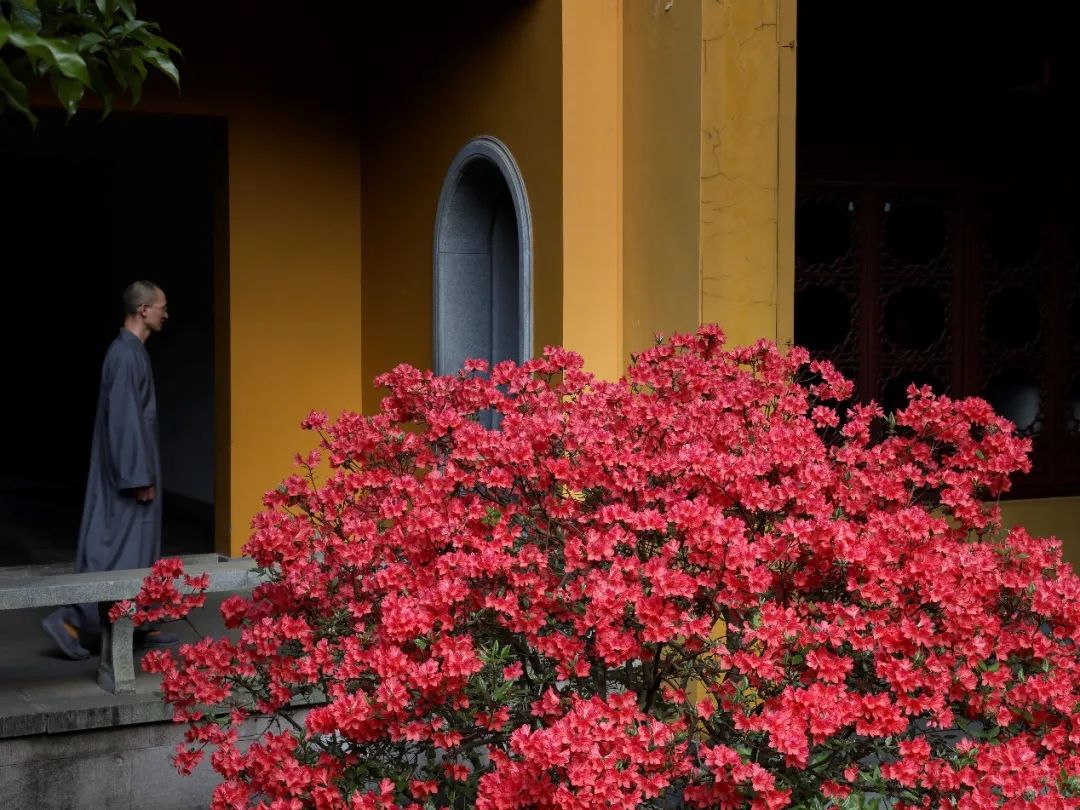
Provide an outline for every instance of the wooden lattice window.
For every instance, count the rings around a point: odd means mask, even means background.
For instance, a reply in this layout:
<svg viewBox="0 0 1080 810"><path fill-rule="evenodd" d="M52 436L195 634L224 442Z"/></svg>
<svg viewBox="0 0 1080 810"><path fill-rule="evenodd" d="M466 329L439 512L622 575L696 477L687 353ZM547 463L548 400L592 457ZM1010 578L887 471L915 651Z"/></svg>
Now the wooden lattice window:
<svg viewBox="0 0 1080 810"><path fill-rule="evenodd" d="M795 340L817 355L827 357L855 382L857 399L878 399L888 411L903 405L908 383L927 384L940 394L984 396L1034 442L1033 472L1016 480L1014 495L1026 497L1080 493L1080 232L1064 194L1042 187L959 182L928 188L877 183L800 184L796 218Z"/></svg>

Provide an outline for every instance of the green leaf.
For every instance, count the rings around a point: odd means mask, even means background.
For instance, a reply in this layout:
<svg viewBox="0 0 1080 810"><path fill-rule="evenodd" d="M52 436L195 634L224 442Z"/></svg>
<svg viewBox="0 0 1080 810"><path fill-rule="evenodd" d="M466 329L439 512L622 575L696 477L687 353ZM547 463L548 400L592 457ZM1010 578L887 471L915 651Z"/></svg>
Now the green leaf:
<svg viewBox="0 0 1080 810"><path fill-rule="evenodd" d="M99 120L104 121L111 112L113 104L113 90L108 78L108 71L104 63L98 59L93 59L88 63L92 66L91 74L93 91L102 102L102 113Z"/></svg>
<svg viewBox="0 0 1080 810"><path fill-rule="evenodd" d="M90 31L82 35L79 40L78 50L81 52L96 52L105 41L105 39L100 33Z"/></svg>
<svg viewBox="0 0 1080 810"><path fill-rule="evenodd" d="M144 63L138 56L133 54L131 62L131 70L128 75L128 88L131 95L133 104L138 104L141 97L141 90L147 71Z"/></svg>
<svg viewBox="0 0 1080 810"><path fill-rule="evenodd" d="M158 51L149 51L143 54L143 58L155 66L169 77L178 88L179 86L179 74L175 65L172 61L165 53Z"/></svg>
<svg viewBox="0 0 1080 810"><path fill-rule="evenodd" d="M55 78L54 87L57 96L67 112L69 117L75 114L85 91L84 85L76 79L64 76Z"/></svg>
<svg viewBox="0 0 1080 810"><path fill-rule="evenodd" d="M89 73L85 62L73 45L63 39L42 37L23 28L13 28L9 36L9 43L38 59L42 59L53 65L64 75L78 80L88 87L90 83Z"/></svg>
<svg viewBox="0 0 1080 810"><path fill-rule="evenodd" d="M7 40L11 30L10 24L4 17L0 16L0 48L4 45Z"/></svg>
<svg viewBox="0 0 1080 810"><path fill-rule="evenodd" d="M128 68L130 63L128 54L125 52L106 52L106 57L116 83L122 88L128 90Z"/></svg>
<svg viewBox="0 0 1080 810"><path fill-rule="evenodd" d="M141 20L129 20L123 24L114 28L112 32L121 39L126 38L145 27L147 23Z"/></svg>
<svg viewBox="0 0 1080 810"><path fill-rule="evenodd" d="M134 0L116 0L116 4L122 14L130 20L134 19L136 12Z"/></svg>
<svg viewBox="0 0 1080 810"><path fill-rule="evenodd" d="M9 106L25 115L32 125L36 125L37 119L30 109L27 87L13 75L5 62L0 59L0 91Z"/></svg>
<svg viewBox="0 0 1080 810"><path fill-rule="evenodd" d="M149 23L134 32L134 37L146 47L152 50L157 50L167 54L172 53L180 54L180 50L175 44L154 33L156 25Z"/></svg>

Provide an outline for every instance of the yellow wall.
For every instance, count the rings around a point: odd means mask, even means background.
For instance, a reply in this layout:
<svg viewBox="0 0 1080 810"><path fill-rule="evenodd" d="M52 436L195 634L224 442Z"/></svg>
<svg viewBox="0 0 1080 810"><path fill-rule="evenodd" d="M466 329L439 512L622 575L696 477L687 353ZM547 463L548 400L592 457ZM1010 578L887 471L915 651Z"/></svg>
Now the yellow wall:
<svg viewBox="0 0 1080 810"><path fill-rule="evenodd" d="M446 171L458 150L476 135L493 135L507 144L522 172L532 211L534 260L533 275L534 354L562 340L562 79L560 59L561 11L559 2L491 5L489 15L447 14L435 28L429 18L422 29L413 24L417 11L397 27L402 41L393 40L394 26L386 27L388 42L369 81L363 148L363 348L365 384L364 406L369 412L377 407L379 394L370 384L371 378L403 361L426 369L432 366L432 240L437 203Z"/></svg>
<svg viewBox="0 0 1080 810"><path fill-rule="evenodd" d="M1080 563L1080 498L1076 497L1053 498L1007 501L1001 503L1001 508L1004 527L1023 526L1031 535L1043 537L1056 536L1062 543L1064 558L1075 567Z"/></svg>
<svg viewBox="0 0 1080 810"><path fill-rule="evenodd" d="M795 58L794 54L795 0L726 2L702 0L700 190L702 322L719 322L733 343L743 344L764 336L785 343L793 335Z"/></svg>
<svg viewBox="0 0 1080 810"><path fill-rule="evenodd" d="M362 385L361 326L360 154L357 134L313 125L272 114L229 118L229 152L231 395L231 465L232 553L239 553L251 516L258 510L262 494L292 470L290 462L296 451L310 449L313 436L299 432L297 423L314 407L335 414L344 408L360 409Z"/></svg>
<svg viewBox="0 0 1080 810"><path fill-rule="evenodd" d="M616 379L624 372L622 302L622 0L564 0L562 9L563 215L563 345L584 355L587 369L606 379Z"/></svg>
<svg viewBox="0 0 1080 810"><path fill-rule="evenodd" d="M699 141L701 66L701 2L658 3L653 0L623 0L623 322L624 356L652 346L654 332L692 331L699 323Z"/></svg>

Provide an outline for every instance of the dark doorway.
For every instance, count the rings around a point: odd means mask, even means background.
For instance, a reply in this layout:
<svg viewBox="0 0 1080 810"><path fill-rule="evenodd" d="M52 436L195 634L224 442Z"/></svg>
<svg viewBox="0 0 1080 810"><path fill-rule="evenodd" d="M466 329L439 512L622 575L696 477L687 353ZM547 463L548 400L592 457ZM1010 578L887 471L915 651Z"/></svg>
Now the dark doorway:
<svg viewBox="0 0 1080 810"><path fill-rule="evenodd" d="M62 114L46 111L35 131L9 113L0 124L0 163L5 169L0 205L4 252L0 253L4 293L0 298L0 332L4 361L4 396L0 398L0 565L66 562L73 558L81 511L101 362L122 321L120 293L129 281L146 277L160 285L168 295L171 318L165 330L147 343L155 371L161 429L164 500L164 553L192 553L213 550L214 502L214 199L224 161L224 121L209 118L114 114L102 123L89 111L66 123Z"/></svg>

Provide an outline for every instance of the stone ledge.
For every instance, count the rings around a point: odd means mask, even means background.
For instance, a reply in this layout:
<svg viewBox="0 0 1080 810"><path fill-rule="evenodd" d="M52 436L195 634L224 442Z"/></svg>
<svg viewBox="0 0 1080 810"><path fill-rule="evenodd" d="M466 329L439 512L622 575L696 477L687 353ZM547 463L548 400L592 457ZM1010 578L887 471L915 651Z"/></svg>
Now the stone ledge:
<svg viewBox="0 0 1080 810"><path fill-rule="evenodd" d="M0 566L0 582L10 579L19 579L76 573L74 561L29 565L7 566ZM226 561L233 558L214 553L179 555L179 559L183 562L185 569L195 566L203 566Z"/></svg>
<svg viewBox="0 0 1080 810"><path fill-rule="evenodd" d="M28 705L21 711L13 711L0 714L0 739L55 734L141 724L171 721L172 711L154 694L139 694L115 696L102 692L104 699L100 705L91 705L84 699L65 705L60 701L54 706ZM0 746L0 764L4 759L4 746Z"/></svg>
<svg viewBox="0 0 1080 810"><path fill-rule="evenodd" d="M125 570L0 578L0 610L22 609L80 603L115 601L133 598L150 569ZM186 566L186 573L197 576L203 573L210 573L210 591L228 591L249 590L260 582L254 570L255 562L245 558L236 559L222 558L224 560Z"/></svg>

